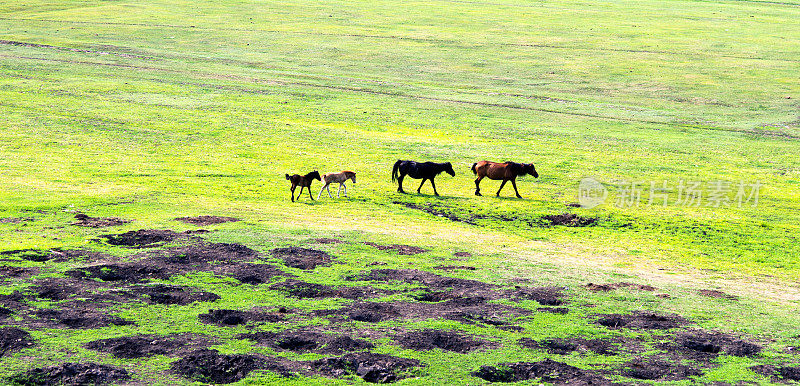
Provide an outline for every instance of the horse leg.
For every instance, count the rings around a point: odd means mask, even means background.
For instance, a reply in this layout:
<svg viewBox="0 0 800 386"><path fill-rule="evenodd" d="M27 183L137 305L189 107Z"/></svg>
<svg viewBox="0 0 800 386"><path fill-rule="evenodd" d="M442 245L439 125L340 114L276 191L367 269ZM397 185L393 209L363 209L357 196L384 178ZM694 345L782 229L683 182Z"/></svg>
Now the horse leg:
<svg viewBox="0 0 800 386"><path fill-rule="evenodd" d="M339 194L343 186L345 192L344 196L347 197L346 186L344 183L340 183L339 188L337 191L337 198L339 198Z"/></svg>
<svg viewBox="0 0 800 386"><path fill-rule="evenodd" d="M331 191L330 193L329 186L331 184L327 183L329 184L326 184L326 190L329 195L329 198L332 198Z"/></svg>
<svg viewBox="0 0 800 386"><path fill-rule="evenodd" d="M317 201L318 200L319 200L323 191L327 185L326 183L325 185L323 185L318 195Z"/></svg>
<svg viewBox="0 0 800 386"><path fill-rule="evenodd" d="M398 182L398 189L397 191L401 193L405 193L405 192L402 187L402 185L405 174L400 174L400 175L397 180Z"/></svg>
<svg viewBox="0 0 800 386"><path fill-rule="evenodd" d="M309 196L312 201L314 200L313 197L313 196L311 192L310 183L308 187L308 192Z"/></svg>
<svg viewBox="0 0 800 386"><path fill-rule="evenodd" d="M293 203L295 199L294 195L296 187L294 184L291 188L291 200Z"/></svg>
<svg viewBox="0 0 800 386"><path fill-rule="evenodd" d="M483 178L483 176L479 176L475 181L476 188L475 195L478 196L482 196L482 194L480 192L479 184L480 182Z"/></svg>
<svg viewBox="0 0 800 386"><path fill-rule="evenodd" d="M299 201L299 197L300 198L305 187L301 185L301 189L299 193L297 194L297 198Z"/></svg>
<svg viewBox="0 0 800 386"><path fill-rule="evenodd" d="M517 199L518 198L522 198L517 189L516 182L515 184L515 179L511 179L512 185L515 191Z"/></svg>
<svg viewBox="0 0 800 386"><path fill-rule="evenodd" d="M436 190L435 183L433 178L430 179L431 183L432 187L433 187L434 193L436 196L439 196L438 192Z"/></svg>
<svg viewBox="0 0 800 386"><path fill-rule="evenodd" d="M418 188L417 192L420 193L421 193L421 188L426 180L428 179L424 178L423 178L421 183L419 187Z"/></svg>
<svg viewBox="0 0 800 386"><path fill-rule="evenodd" d="M508 180L506 180L504 179L501 184L500 187L495 195L499 197L499 195L504 186Z"/></svg>

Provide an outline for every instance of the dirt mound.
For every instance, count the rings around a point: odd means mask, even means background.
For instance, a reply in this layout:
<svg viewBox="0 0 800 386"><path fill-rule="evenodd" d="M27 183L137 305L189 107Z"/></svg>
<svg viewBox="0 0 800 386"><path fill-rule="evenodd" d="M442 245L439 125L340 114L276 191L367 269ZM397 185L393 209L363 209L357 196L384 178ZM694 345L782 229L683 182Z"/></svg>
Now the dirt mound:
<svg viewBox="0 0 800 386"><path fill-rule="evenodd" d="M471 253L467 252L459 251L461 252L455 252L453 255L456 257L471 257L472 255Z"/></svg>
<svg viewBox="0 0 800 386"><path fill-rule="evenodd" d="M193 265L202 264L214 261L225 262L238 262L251 260L257 257L258 253L254 250L240 244L232 243L208 243L202 242L197 244L184 247L174 248L159 256L158 259L170 264L179 265Z"/></svg>
<svg viewBox="0 0 800 386"><path fill-rule="evenodd" d="M34 219L32 218L16 217L7 217L3 218L0 218L0 223L9 224L18 224L23 222L34 221Z"/></svg>
<svg viewBox="0 0 800 386"><path fill-rule="evenodd" d="M794 365L777 367L773 365L758 365L748 368L756 373L769 377L776 382L788 380L796 381L800 381L800 366Z"/></svg>
<svg viewBox="0 0 800 386"><path fill-rule="evenodd" d="M612 383L596 372L581 369L559 362L548 359L543 360L545 361L535 362L502 363L496 366L481 366L479 370L472 374L489 382L516 382L534 379L540 379L545 382L560 384L593 385L609 385Z"/></svg>
<svg viewBox="0 0 800 386"><path fill-rule="evenodd" d="M346 242L339 239L331 238L317 238L313 240L316 241L314 242L321 244L337 244L344 243Z"/></svg>
<svg viewBox="0 0 800 386"><path fill-rule="evenodd" d="M282 271L273 265L267 264L246 263L232 266L227 265L214 268L215 274L234 278L244 284L257 285L270 282L275 277L281 276L286 277L290 277L295 276Z"/></svg>
<svg viewBox="0 0 800 386"><path fill-rule="evenodd" d="M171 272L161 267L137 263L130 263L128 264L102 264L83 267L67 271L66 274L70 277L78 279L96 279L107 282L138 282L149 281L155 279L166 280L171 276Z"/></svg>
<svg viewBox="0 0 800 386"><path fill-rule="evenodd" d="M723 354L743 357L756 355L763 349L759 344L733 336L733 335L720 332L699 330L691 330L693 331L682 332L677 334L674 344L668 344L663 347L671 351L686 351L703 355L712 356L719 354Z"/></svg>
<svg viewBox="0 0 800 386"><path fill-rule="evenodd" d="M359 299L373 297L390 292L369 287L335 287L313 283L293 279L289 279L283 282L277 283L268 288L284 292L293 297L300 298L320 298L337 297L349 299Z"/></svg>
<svg viewBox="0 0 800 386"><path fill-rule="evenodd" d="M120 234L113 234L101 235L100 237L105 239L107 244L118 246L123 246L135 248L147 248L154 247L167 242L170 242L182 236L183 235L170 230L140 230L136 231L131 231Z"/></svg>
<svg viewBox="0 0 800 386"><path fill-rule="evenodd" d="M207 313L198 315L198 319L202 322L208 324L214 324L222 326L228 326L244 324L255 322L277 322L283 320L283 315L271 313L252 311L247 311L224 309L212 309Z"/></svg>
<svg viewBox="0 0 800 386"><path fill-rule="evenodd" d="M0 252L0 256L5 256L17 258L24 260L36 262L44 262L58 257L57 253L60 249L23 249L21 250L12 250L4 251Z"/></svg>
<svg viewBox="0 0 800 386"><path fill-rule="evenodd" d="M546 215L541 217L541 221L548 226L558 226L581 227L592 226L597 224L598 219L591 217L583 217L570 213L562 213L564 214L552 215Z"/></svg>
<svg viewBox="0 0 800 386"><path fill-rule="evenodd" d="M540 312L545 312L564 315L568 313L569 313L569 308L563 307L541 307L536 310Z"/></svg>
<svg viewBox="0 0 800 386"><path fill-rule="evenodd" d="M718 298L730 300L736 300L740 299L736 296L724 293L724 292L716 290L704 289L705 290L700 290L697 292L701 295L714 298Z"/></svg>
<svg viewBox="0 0 800 386"><path fill-rule="evenodd" d="M114 315L110 315L91 309L70 308L61 310L57 309L42 309L34 313L49 326L74 328L78 329L92 329L114 325L118 326L133 325L134 323Z"/></svg>
<svg viewBox="0 0 800 386"><path fill-rule="evenodd" d="M627 363L627 368L623 371L623 375L637 379L650 380L677 380L686 379L692 376L697 376L702 375L702 371L695 368L677 363L673 363L657 358L637 358Z"/></svg>
<svg viewBox="0 0 800 386"><path fill-rule="evenodd" d="M16 279L27 278L34 275L38 274L40 272L39 269L35 268L15 267L11 266L0 266L0 279Z"/></svg>
<svg viewBox="0 0 800 386"><path fill-rule="evenodd" d="M312 270L319 266L325 266L330 265L333 259L330 255L325 252L311 249L295 247L289 247L287 248L276 248L270 251L273 256L284 261L284 264L290 267L306 270Z"/></svg>
<svg viewBox="0 0 800 386"><path fill-rule="evenodd" d="M116 226L122 225L130 222L130 220L126 220L118 218L112 217L91 217L83 213L79 213L75 215L76 221L70 224L72 225L96 228Z"/></svg>
<svg viewBox="0 0 800 386"><path fill-rule="evenodd" d="M216 350L206 349L200 349L189 354L170 365L172 371L187 378L206 383L225 384L238 381L246 377L252 371L258 369L266 369L287 376L291 375L287 369L273 360L254 355L220 355Z"/></svg>
<svg viewBox="0 0 800 386"><path fill-rule="evenodd" d="M25 331L18 328L9 327L7 328L0 328L0 357L4 356L33 345L33 340L28 332Z"/></svg>
<svg viewBox="0 0 800 386"><path fill-rule="evenodd" d="M617 355L611 340L577 338L555 338L543 340L538 342L528 338L521 338L517 343L525 348L545 350L550 353L561 355L567 355L573 352L593 352L600 355Z"/></svg>
<svg viewBox="0 0 800 386"><path fill-rule="evenodd" d="M232 217L201 215L202 216L188 217L183 217L175 218L175 220L199 226L213 225L223 223L232 222L236 222L240 221L240 219Z"/></svg>
<svg viewBox="0 0 800 386"><path fill-rule="evenodd" d="M670 329L682 326L688 323L687 319L675 314L661 314L645 311L636 311L631 314L615 314L599 315L596 323L609 328L651 329Z"/></svg>
<svg viewBox="0 0 800 386"><path fill-rule="evenodd" d="M364 322L375 323L399 317L401 315L396 306L389 303L361 302L352 305L349 309L346 314L350 319Z"/></svg>
<svg viewBox="0 0 800 386"><path fill-rule="evenodd" d="M363 242L367 245L378 249L382 251L392 250L396 251L400 255L413 255L423 253L429 251L423 248L406 245L395 244L391 245L384 245L378 244L371 242Z"/></svg>
<svg viewBox="0 0 800 386"><path fill-rule="evenodd" d="M648 285L644 285L626 282L618 282L620 283L599 284L589 283L584 286L589 290L596 292L607 292L621 288L626 288L645 291L655 291L656 288Z"/></svg>
<svg viewBox="0 0 800 386"><path fill-rule="evenodd" d="M93 363L66 363L55 366L43 368L35 368L24 373L15 375L9 379L14 384L30 386L83 385L100 385L120 382L129 380L131 378L128 372L124 369L108 365Z"/></svg>
<svg viewBox="0 0 800 386"><path fill-rule="evenodd" d="M328 358L308 362L308 366L313 370L325 376L332 377L342 377L350 375L355 375L370 383L390 383L395 382L405 377L405 372L415 367L421 366L419 361L412 359L396 357L384 354L364 353L354 353L345 355L340 357Z"/></svg>
<svg viewBox="0 0 800 386"><path fill-rule="evenodd" d="M147 296L150 303L172 305L187 305L196 302L212 302L221 299L219 295L210 292L200 291L194 291L189 287L158 284L154 285L138 286L130 288L132 292L139 295Z"/></svg>
<svg viewBox="0 0 800 386"><path fill-rule="evenodd" d="M158 335L140 335L106 339L97 340L87 343L85 347L92 350L110 353L115 356L121 358L136 358L147 357L155 355L168 355L172 354L188 345L196 346L207 341L194 335L187 334L162 336Z"/></svg>
<svg viewBox="0 0 800 386"><path fill-rule="evenodd" d="M512 298L529 300L533 300L542 305L549 306L556 306L563 305L565 296L563 292L564 288L560 287L538 287L534 288L516 287L516 289L509 292L508 297Z"/></svg>
<svg viewBox="0 0 800 386"><path fill-rule="evenodd" d="M451 351L459 353L465 353L471 351L488 343L486 341L475 339L469 336L450 331L427 329L428 330L413 331L407 332L394 338L402 347L414 350L432 350L436 348L447 351Z"/></svg>
<svg viewBox="0 0 800 386"><path fill-rule="evenodd" d="M289 330L276 333L270 332L258 332L250 334L242 334L236 337L243 339L249 339L262 344L266 344L277 349L299 352L313 351L323 353L340 353L348 351L360 351L370 349L375 346L368 341L361 339L354 339L348 336L339 336L309 331L294 331Z"/></svg>
<svg viewBox="0 0 800 386"><path fill-rule="evenodd" d="M345 278L345 280L356 281L368 281L391 282L397 281L409 284L413 284L425 286L434 291L447 290L451 293L451 297L472 296L482 296L486 297L501 296L501 294L490 295L491 291L497 287L495 285L473 280L455 278L434 274L429 272L412 269L375 269L366 274L360 274Z"/></svg>

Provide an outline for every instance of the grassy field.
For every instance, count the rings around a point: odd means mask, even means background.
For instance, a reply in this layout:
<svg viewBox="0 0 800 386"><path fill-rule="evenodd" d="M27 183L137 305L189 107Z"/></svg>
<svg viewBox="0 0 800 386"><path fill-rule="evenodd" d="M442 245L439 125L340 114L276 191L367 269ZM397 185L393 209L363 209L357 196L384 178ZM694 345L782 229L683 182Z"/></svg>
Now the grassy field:
<svg viewBox="0 0 800 386"><path fill-rule="evenodd" d="M241 333L327 326L374 338L375 352L421 361L399 384L476 384L484 381L470 374L483 365L550 358L583 369L596 369L613 381L642 382L626 372L631 360L657 352L670 335L645 329L611 330L593 322L598 315L646 310L681 314L697 328L746 335L764 349L755 356L721 355L693 363L704 371L681 378L656 378L653 382L769 382L777 380L750 369L755 365L779 366L797 361L800 290L800 111L800 26L799 1L486 1L399 2L141 1L10 1L0 7L0 250L84 250L106 256L31 261L22 253L5 253L0 295L24 294L19 310L2 300L12 314L0 322L30 332L34 345L0 357L3 380L32 368L68 362L101 362L129 370L134 382L171 384L188 381L169 368L180 354L127 359L84 348L92 340L141 334L192 333L215 339L211 347L228 354L255 353L299 363L331 355L285 351L238 337ZM94 263L147 261L160 251L174 254L198 241L179 237L156 248L132 249L97 241L99 235L145 229L197 230L174 218L201 215L233 216L243 221L204 226L206 242L239 243L259 252L253 261L282 266L272 249L293 246L328 251L336 263L311 269L280 268L298 280L337 287L359 284L346 278L375 269L410 269L497 284L510 291L517 285L562 287L569 314L517 315L510 330L449 320L411 318L373 322L326 320L311 311L351 305L347 298L297 299L274 289L282 275L251 288L205 265L155 281L216 293L220 300L168 306L143 302L119 302L108 309L134 325L73 329L38 323L37 308L59 309L117 287L85 288L62 299L41 299L36 286L70 271ZM286 174L345 170L358 172L358 184L348 186L348 199L290 202ZM411 350L398 345L392 334L427 328L458 331L478 336L494 345L465 353ZM451 161L457 175L437 177L438 198L426 184L421 194L397 194L389 176L396 159ZM482 181L483 197L475 197L471 164L480 160L534 162L541 177L519 179L520 200L507 185L500 199L494 196L498 181ZM521 346L519 340L578 336L638 340L638 345L622 344L616 357L589 352L560 355ZM198 315L212 309L248 310L253 307L297 309L288 320L223 327L198 322ZM279 382L358 382L356 374L340 380L291 368L298 375L287 380L274 371L255 370L241 384ZM579 180L589 177L605 184L610 196L597 208L577 208ZM77 213L133 220L117 227L93 228L70 225ZM597 293L584 287L588 283L634 282L658 287L654 292L625 289ZM568 213L594 221L586 227L550 225L544 217ZM698 206L682 204L678 185L699 182L702 196ZM414 256L379 250L363 243L412 245L428 251ZM536 311L542 304L507 297L488 303ZM648 205L652 185L667 188L668 205ZM409 302L414 294L386 292L372 302ZM740 206L735 198L741 183L748 194L758 182L758 196ZM721 180L728 203L713 207L712 186ZM618 205L633 182L642 200ZM737 299L697 294L700 289L719 290ZM440 265L471 266L477 270L437 271ZM374 280L369 284L388 291L396 286ZM406 190L413 193L419 181L406 179ZM318 238L336 238L341 244L319 244Z"/></svg>

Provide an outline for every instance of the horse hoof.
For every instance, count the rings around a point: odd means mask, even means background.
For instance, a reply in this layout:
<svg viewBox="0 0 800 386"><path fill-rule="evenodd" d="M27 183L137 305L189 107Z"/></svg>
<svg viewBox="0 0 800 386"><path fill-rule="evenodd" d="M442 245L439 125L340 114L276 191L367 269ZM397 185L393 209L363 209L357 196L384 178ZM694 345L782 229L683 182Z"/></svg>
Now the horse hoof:
<svg viewBox="0 0 800 386"><path fill-rule="evenodd" d="M482 194L478 192L475 192L475 195L478 196L482 196Z"/></svg>

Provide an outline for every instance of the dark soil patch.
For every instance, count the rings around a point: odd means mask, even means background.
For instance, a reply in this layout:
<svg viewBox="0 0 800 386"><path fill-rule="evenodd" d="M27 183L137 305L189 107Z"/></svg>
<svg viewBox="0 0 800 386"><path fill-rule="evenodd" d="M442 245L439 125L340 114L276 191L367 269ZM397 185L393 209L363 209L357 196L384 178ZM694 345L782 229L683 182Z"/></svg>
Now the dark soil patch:
<svg viewBox="0 0 800 386"><path fill-rule="evenodd" d="M646 311L636 311L631 314L615 314L599 315L596 323L609 328L651 329L670 329L682 326L688 323L687 319L675 314L658 314Z"/></svg>
<svg viewBox="0 0 800 386"><path fill-rule="evenodd" d="M154 247L167 242L170 242L182 236L181 234L170 230L140 230L136 231L131 231L120 234L113 234L101 235L100 237L105 239L106 243L117 246L123 246L135 248L147 248Z"/></svg>
<svg viewBox="0 0 800 386"><path fill-rule="evenodd" d="M464 223L472 225L477 225L475 220L488 218L488 216L479 214L477 215L467 214L462 216L444 209L436 207L429 203L423 205L411 203L406 203L395 201L392 203L402 205L411 209L420 210L438 217L446 218L451 221Z"/></svg>
<svg viewBox="0 0 800 386"><path fill-rule="evenodd" d="M480 296L489 297L502 296L501 294L492 292L496 287L495 285L473 280L454 278L435 274L423 271L411 269L375 269L366 274L362 274L346 278L346 280L357 281L369 281L390 282L397 281L409 284L415 284L425 286L432 290L448 290L453 295L450 297L469 296Z"/></svg>
<svg viewBox="0 0 800 386"><path fill-rule="evenodd" d="M569 313L569 308L563 307L541 307L536 309L540 312L545 312L564 315L568 313Z"/></svg>
<svg viewBox="0 0 800 386"><path fill-rule="evenodd" d="M471 257L472 255L471 253L467 252L455 252L453 255L456 257Z"/></svg>
<svg viewBox="0 0 800 386"><path fill-rule="evenodd" d="M316 250L296 247L289 247L287 248L276 248L271 251L273 256L284 261L284 264L290 267L306 270L312 270L319 266L325 266L330 265L333 259L330 255L325 252Z"/></svg>
<svg viewBox="0 0 800 386"><path fill-rule="evenodd" d="M39 262L45 262L54 259L59 256L57 255L58 249L24 249L20 250L12 250L4 251L0 252L0 256L5 256L17 258L28 261Z"/></svg>
<svg viewBox="0 0 800 386"><path fill-rule="evenodd" d="M697 292L701 295L714 298L718 298L730 300L736 300L740 299L738 297L733 295L727 294L721 291L715 290L703 289L705 290L700 290Z"/></svg>
<svg viewBox="0 0 800 386"><path fill-rule="evenodd" d="M761 352L762 347L757 343L739 338L729 334L720 332L699 330L693 330L678 333L674 343L670 343L663 346L666 350L681 352L692 359L699 359L701 360L721 354L744 357L753 356Z"/></svg>
<svg viewBox="0 0 800 386"><path fill-rule="evenodd" d="M216 350L206 349L197 350L174 362L169 366L174 372L187 378L206 383L225 384L238 381L246 377L252 371L258 369L266 369L280 374L284 376L292 375L286 368L274 360L254 355L221 355Z"/></svg>
<svg viewBox="0 0 800 386"><path fill-rule="evenodd" d="M85 347L92 350L110 353L115 356L121 358L139 358L157 355L175 355L178 351L190 346L197 348L196 346L209 343L207 340L191 334L182 334L165 336L157 335L140 335L97 340L87 343Z"/></svg>
<svg viewBox="0 0 800 386"><path fill-rule="evenodd" d="M439 265L432 268L439 270L447 271L462 270L470 270L472 271L477 269L475 267L467 266L444 265L443 265Z"/></svg>
<svg viewBox="0 0 800 386"><path fill-rule="evenodd" d="M576 338L555 338L543 340L538 342L528 338L522 338L517 343L526 348L545 350L550 353L561 355L567 355L573 352L592 352L602 355L618 355L611 340Z"/></svg>
<svg viewBox="0 0 800 386"><path fill-rule="evenodd" d="M240 219L232 217L201 215L203 216L187 217L183 217L175 218L175 220L199 226L203 226L212 225L230 222L236 222L240 221Z"/></svg>
<svg viewBox="0 0 800 386"><path fill-rule="evenodd" d="M10 309L4 307L0 307L0 320L5 319L14 314L14 311Z"/></svg>
<svg viewBox="0 0 800 386"><path fill-rule="evenodd" d="M175 305L187 305L196 302L212 302L221 299L219 295L210 292L200 291L194 291L188 287L159 284L147 285L132 287L131 290L133 293L147 297L150 303L156 304Z"/></svg>
<svg viewBox="0 0 800 386"><path fill-rule="evenodd" d="M249 334L242 334L237 337L241 339L249 339L262 344L266 344L277 349L299 352L305 352L310 351L322 353L341 353L351 351L362 351L374 348L374 345L368 341L363 339L354 339L348 336L339 336L317 332L303 331L283 331L278 333L266 332L260 332Z"/></svg>
<svg viewBox="0 0 800 386"><path fill-rule="evenodd" d="M33 346L34 343L32 338L28 332L15 327L9 327L5 328L0 328L0 357L13 353L27 347Z"/></svg>
<svg viewBox="0 0 800 386"><path fill-rule="evenodd" d="M637 358L627 363L627 368L623 371L623 375L637 379L650 380L679 380L686 379L692 376L701 376L703 372L695 368L677 363L671 363L667 361L656 358Z"/></svg>
<svg viewBox="0 0 800 386"><path fill-rule="evenodd" d="M657 289L651 286L625 282L618 282L620 283L599 284L589 283L585 286L588 290L596 292L607 292L621 288L626 288L645 291L654 291Z"/></svg>
<svg viewBox="0 0 800 386"><path fill-rule="evenodd" d="M545 225L552 226L584 227L596 225L598 221L598 218L588 217L583 217L570 213L562 213L564 214L552 215L546 215L541 217L541 220Z"/></svg>
<svg viewBox="0 0 800 386"><path fill-rule="evenodd" d="M202 322L208 324L214 324L222 326L229 326L245 324L257 322L277 322L283 320L284 316L280 314L254 311L247 311L224 309L212 309L207 313L198 315L198 319Z"/></svg>
<svg viewBox="0 0 800 386"><path fill-rule="evenodd" d="M122 225L130 222L130 220L126 220L118 218L112 217L91 217L83 213L79 213L75 215L76 221L70 224L73 225L87 227L98 228L116 226Z"/></svg>
<svg viewBox="0 0 800 386"><path fill-rule="evenodd" d="M748 368L756 373L769 377L776 382L789 380L794 381L800 381L800 366L795 365L789 366L782 366L780 367L772 365L758 365Z"/></svg>
<svg viewBox="0 0 800 386"><path fill-rule="evenodd" d="M289 279L283 282L277 283L268 288L284 292L293 297L300 298L323 298L336 297L350 299L358 299L374 297L393 292L366 286L362 287L335 287L313 283L293 279Z"/></svg>
<svg viewBox="0 0 800 386"><path fill-rule="evenodd" d="M155 279L166 280L171 276L171 272L165 268L141 263L130 263L126 264L102 264L83 267L67 271L66 275L78 279L95 279L107 282L138 282L149 281Z"/></svg>
<svg viewBox="0 0 800 386"><path fill-rule="evenodd" d="M36 315L45 322L47 326L64 327L80 329L92 329L114 325L118 326L133 325L134 323L114 315L110 315L88 308L71 308L62 310L56 309L43 309L36 312Z"/></svg>
<svg viewBox="0 0 800 386"><path fill-rule="evenodd" d="M563 287L537 287L533 288L521 287L516 287L516 289L508 292L508 297L512 298L529 300L533 300L544 306L559 306L564 304L564 299Z"/></svg>
<svg viewBox="0 0 800 386"><path fill-rule="evenodd" d="M170 250L165 254L156 258L167 263L177 265L199 265L215 261L222 262L240 262L254 259L259 255L256 251L240 244L232 243L209 243L201 242L200 244L176 248Z"/></svg>
<svg viewBox="0 0 800 386"><path fill-rule="evenodd" d="M418 247L413 246L396 244L390 245L383 245L370 242L363 243L378 249L382 251L392 250L396 251L400 255L414 255L422 253L429 251L428 250Z"/></svg>
<svg viewBox="0 0 800 386"><path fill-rule="evenodd" d="M6 266L0 266L0 279L5 279L9 278L14 279L27 278L31 276L35 275L39 273L39 269L35 268L20 267Z"/></svg>
<svg viewBox="0 0 800 386"><path fill-rule="evenodd" d="M315 242L321 244L336 244L345 243L345 241L333 238L318 238L314 239Z"/></svg>
<svg viewBox="0 0 800 386"><path fill-rule="evenodd" d="M544 382L559 384L594 385L610 385L612 383L596 372L588 370L584 370L559 362L548 359L538 362L528 362L502 363L496 366L481 366L479 370L472 374L489 382L516 382L535 379L540 379Z"/></svg>
<svg viewBox="0 0 800 386"><path fill-rule="evenodd" d="M407 332L394 338L402 347L414 350L432 350L436 348L447 351L462 353L468 352L487 344L484 340L475 339L467 335L461 334L451 331L427 329L428 330L413 331Z"/></svg>
<svg viewBox="0 0 800 386"><path fill-rule="evenodd" d="M275 266L268 264L263 264L245 263L237 265L227 265L216 267L214 269L215 274L234 278L244 284L257 285L271 282L274 277L292 277L295 276L282 271Z"/></svg>
<svg viewBox="0 0 800 386"><path fill-rule="evenodd" d="M364 353L353 353L344 355L340 357L328 358L307 362L308 366L316 372L325 376L338 378L350 375L355 375L370 383L391 383L399 380L405 378L407 371L415 367L421 366L419 361L412 359L396 357L384 354Z"/></svg>
<svg viewBox="0 0 800 386"><path fill-rule="evenodd" d="M24 222L33 221L34 219L33 218L13 217L8 217L4 218L0 218L0 223L11 224L18 224Z"/></svg>
<svg viewBox="0 0 800 386"><path fill-rule="evenodd" d="M346 314L350 319L364 322L375 323L399 317L401 315L397 307L393 304L387 303L361 302L363 303L357 303L350 307Z"/></svg>
<svg viewBox="0 0 800 386"><path fill-rule="evenodd" d="M29 386L84 385L100 385L120 382L129 380L131 378L127 370L109 365L93 363L66 363L55 366L43 368L36 368L23 373L12 376L9 380L14 384Z"/></svg>

